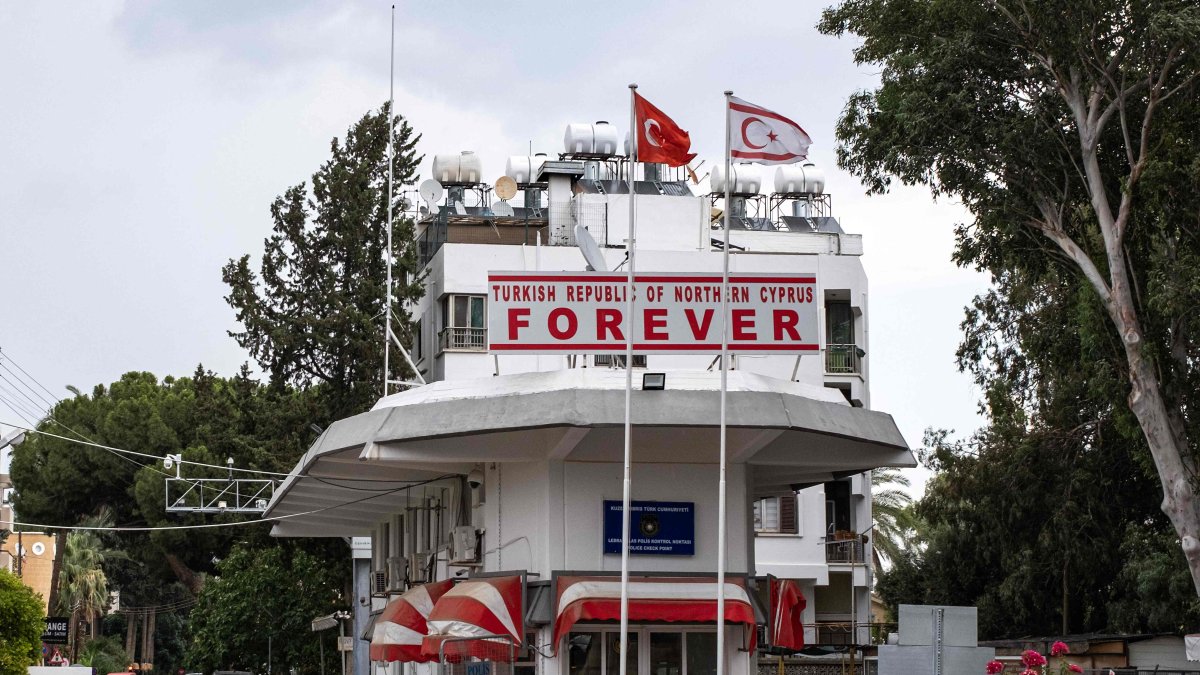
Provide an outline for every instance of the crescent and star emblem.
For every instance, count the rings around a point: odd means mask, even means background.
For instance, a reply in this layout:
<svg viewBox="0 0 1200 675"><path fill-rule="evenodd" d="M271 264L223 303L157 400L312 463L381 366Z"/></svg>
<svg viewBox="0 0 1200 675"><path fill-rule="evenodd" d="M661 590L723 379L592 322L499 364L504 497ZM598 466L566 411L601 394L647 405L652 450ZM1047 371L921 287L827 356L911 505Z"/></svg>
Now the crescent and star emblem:
<svg viewBox="0 0 1200 675"><path fill-rule="evenodd" d="M647 119L644 123L644 132L647 142L651 145L657 147L662 147L661 141L660 143L657 137L661 137L661 133L659 123L653 119ZM651 133L653 128L655 133Z"/></svg>
<svg viewBox="0 0 1200 675"><path fill-rule="evenodd" d="M757 145L751 142L748 136L748 128L753 122L767 126L759 117L748 117L743 122L741 128L741 132L743 139L743 143L749 148L757 150L767 147L767 144ZM778 140L778 135L768 127L767 139L772 143Z"/></svg>

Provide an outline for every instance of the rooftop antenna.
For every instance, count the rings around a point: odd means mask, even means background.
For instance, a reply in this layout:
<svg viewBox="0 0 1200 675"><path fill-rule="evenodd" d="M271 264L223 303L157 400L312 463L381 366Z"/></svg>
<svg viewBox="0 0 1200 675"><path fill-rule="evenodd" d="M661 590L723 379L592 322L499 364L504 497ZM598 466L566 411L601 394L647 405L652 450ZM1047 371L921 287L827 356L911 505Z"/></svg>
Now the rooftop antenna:
<svg viewBox="0 0 1200 675"><path fill-rule="evenodd" d="M383 397L389 396L390 362L390 349L392 333L393 271L393 231L394 227L393 210L394 154L394 63L395 7L393 3L390 17L391 29L389 81L388 130L388 202L386 245L386 279L384 313L384 337Z"/></svg>
<svg viewBox="0 0 1200 675"><path fill-rule="evenodd" d="M395 117L394 108L395 4L391 8L391 27L388 120L388 184L386 250L386 277L384 310L384 332L383 397L389 396L391 384L408 385L413 386L426 383L412 359L392 328L395 317L393 311L393 241L394 219L394 129ZM390 360L390 350L393 343L415 374L415 383L391 379ZM402 211L407 211L409 205L406 198L401 205Z"/></svg>

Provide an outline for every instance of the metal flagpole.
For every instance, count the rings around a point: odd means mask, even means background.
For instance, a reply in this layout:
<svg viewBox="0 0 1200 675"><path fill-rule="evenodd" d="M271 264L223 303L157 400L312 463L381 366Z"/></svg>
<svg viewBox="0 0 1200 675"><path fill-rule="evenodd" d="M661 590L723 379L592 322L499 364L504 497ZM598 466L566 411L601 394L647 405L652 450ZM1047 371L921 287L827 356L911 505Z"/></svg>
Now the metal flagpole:
<svg viewBox="0 0 1200 675"><path fill-rule="evenodd" d="M628 265L627 272L626 364L624 463L622 507L622 533L620 599L620 638L619 675L627 675L628 643L628 598L631 501L632 411L632 367L635 317L634 312L635 256L636 233L635 216L635 171L637 155L636 111L635 100L637 84L630 84L630 148L628 181L629 189L629 226L627 248Z"/></svg>
<svg viewBox="0 0 1200 675"><path fill-rule="evenodd" d="M391 10L391 28L388 118L388 189L386 251L386 279L384 311L384 343L385 347L383 381L383 397L389 395L391 328L392 316L393 262L392 256L393 242L393 184L394 162L394 27L395 7L393 3Z"/></svg>
<svg viewBox="0 0 1200 675"><path fill-rule="evenodd" d="M732 91L725 92L726 102L725 146L725 186L722 290L720 408L719 425L720 445L719 470L717 607L717 654L716 675L724 675L725 653L725 592L726 546L726 409L728 366L728 314L729 254L731 185L733 181L731 166L730 107Z"/></svg>

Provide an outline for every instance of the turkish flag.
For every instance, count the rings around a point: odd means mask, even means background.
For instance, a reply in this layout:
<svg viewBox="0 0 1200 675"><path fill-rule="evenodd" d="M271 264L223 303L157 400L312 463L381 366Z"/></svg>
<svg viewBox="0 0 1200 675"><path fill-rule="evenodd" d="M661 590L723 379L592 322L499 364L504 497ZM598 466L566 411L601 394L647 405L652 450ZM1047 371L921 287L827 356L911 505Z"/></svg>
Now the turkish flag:
<svg viewBox="0 0 1200 675"><path fill-rule="evenodd" d="M688 164L697 154L690 152L690 136L660 110L643 97L634 92L634 102L637 125L637 154L636 161L648 163L662 163L675 167Z"/></svg>

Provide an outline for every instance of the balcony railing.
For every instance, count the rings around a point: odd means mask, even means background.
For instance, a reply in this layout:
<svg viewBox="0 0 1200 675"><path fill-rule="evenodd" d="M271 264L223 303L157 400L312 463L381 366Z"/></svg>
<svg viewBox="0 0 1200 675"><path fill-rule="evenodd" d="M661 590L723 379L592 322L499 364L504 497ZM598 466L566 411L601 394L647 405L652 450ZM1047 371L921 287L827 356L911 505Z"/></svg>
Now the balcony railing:
<svg viewBox="0 0 1200 675"><path fill-rule="evenodd" d="M898 630L896 623L882 623L861 621L856 624L848 621L823 621L818 618L815 624L815 644L821 646L848 646L852 643L856 642L858 646L886 644L888 633ZM857 640L853 639L856 625L858 630Z"/></svg>
<svg viewBox="0 0 1200 675"><path fill-rule="evenodd" d="M856 539L847 540L829 541L825 542L826 548L826 557L827 563L861 563L865 562L863 541Z"/></svg>
<svg viewBox="0 0 1200 675"><path fill-rule="evenodd" d="M853 344L827 344L825 364L827 374L861 374L861 360L859 348Z"/></svg>
<svg viewBox="0 0 1200 675"><path fill-rule="evenodd" d="M439 346L442 351L477 351L481 352L487 350L487 330L483 328L472 328L446 327L439 334Z"/></svg>

